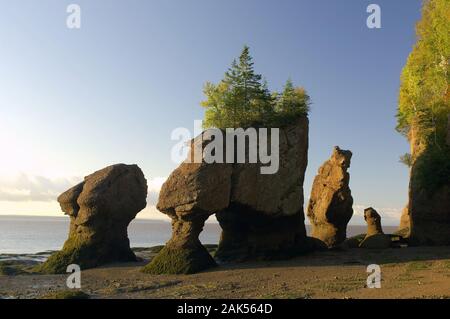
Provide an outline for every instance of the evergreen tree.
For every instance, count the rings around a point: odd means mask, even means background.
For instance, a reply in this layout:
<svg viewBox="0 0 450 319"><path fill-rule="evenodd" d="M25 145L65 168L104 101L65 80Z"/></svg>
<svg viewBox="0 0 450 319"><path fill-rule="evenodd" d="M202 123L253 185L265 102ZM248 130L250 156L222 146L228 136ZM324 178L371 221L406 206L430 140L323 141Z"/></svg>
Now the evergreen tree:
<svg viewBox="0 0 450 319"><path fill-rule="evenodd" d="M245 126L251 124L255 113L254 107L261 104L261 99L265 98L261 82L262 76L254 72L254 64L250 55L249 47L245 45L239 58L239 62L233 61L231 68L226 73L223 81L229 85L233 102L232 110L234 121L234 128L239 124Z"/></svg>
<svg viewBox="0 0 450 319"><path fill-rule="evenodd" d="M283 91L278 98L276 107L277 111L288 116L306 115L309 111L310 99L306 92L303 88L294 86L292 80L288 79L284 87Z"/></svg>
<svg viewBox="0 0 450 319"><path fill-rule="evenodd" d="M201 104L206 110L205 114L204 127L231 128L257 126L266 126L283 124L292 118L308 114L309 99L304 89L294 86L290 80L287 83L282 94L271 93L266 80L262 80L262 76L255 72L253 63L248 46L244 46L238 60L234 60L231 66L225 74L224 79L218 84L206 83L204 90L206 98Z"/></svg>

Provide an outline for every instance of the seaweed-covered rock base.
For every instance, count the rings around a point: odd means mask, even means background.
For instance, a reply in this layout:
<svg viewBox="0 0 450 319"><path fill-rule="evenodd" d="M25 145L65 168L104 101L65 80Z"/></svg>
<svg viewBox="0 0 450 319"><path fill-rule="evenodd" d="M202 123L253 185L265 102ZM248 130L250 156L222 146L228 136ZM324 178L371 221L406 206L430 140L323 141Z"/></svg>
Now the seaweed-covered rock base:
<svg viewBox="0 0 450 319"><path fill-rule="evenodd" d="M146 207L147 183L143 173L137 165L116 164L105 168L86 177L83 182L70 189L57 198L63 211L71 218L69 236L61 251L56 252L43 264L37 267L36 271L44 273L65 273L69 264L77 264L82 269L95 267L106 263L120 261L137 261L136 257L130 247L127 231L128 224L135 218L136 214Z"/></svg>

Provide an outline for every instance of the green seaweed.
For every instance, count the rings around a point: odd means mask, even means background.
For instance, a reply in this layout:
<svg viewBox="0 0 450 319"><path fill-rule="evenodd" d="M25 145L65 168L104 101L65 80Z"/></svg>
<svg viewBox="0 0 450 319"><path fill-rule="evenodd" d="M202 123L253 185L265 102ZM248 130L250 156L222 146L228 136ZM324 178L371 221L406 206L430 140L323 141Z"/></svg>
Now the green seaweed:
<svg viewBox="0 0 450 319"><path fill-rule="evenodd" d="M141 270L145 273L157 275L160 274L189 274L196 273L209 268L216 266L216 264L213 258L203 246L193 249L172 248L166 246L153 258L151 262Z"/></svg>
<svg viewBox="0 0 450 319"><path fill-rule="evenodd" d="M61 274L66 273L67 266L71 264L78 264L82 269L91 268L97 266L97 258L92 248L86 245L80 244L76 239L70 238L65 242L63 249L51 255L46 262L36 267L35 271L42 273L49 274Z"/></svg>
<svg viewBox="0 0 450 319"><path fill-rule="evenodd" d="M67 266L71 264L75 264L79 265L81 269L86 269L93 268L106 263L116 261L136 261L136 257L130 248L126 249L122 247L106 246L100 243L83 242L75 238L69 238L65 243L63 249L51 255L46 262L38 266L33 269L37 272L48 274L61 274L66 273Z"/></svg>

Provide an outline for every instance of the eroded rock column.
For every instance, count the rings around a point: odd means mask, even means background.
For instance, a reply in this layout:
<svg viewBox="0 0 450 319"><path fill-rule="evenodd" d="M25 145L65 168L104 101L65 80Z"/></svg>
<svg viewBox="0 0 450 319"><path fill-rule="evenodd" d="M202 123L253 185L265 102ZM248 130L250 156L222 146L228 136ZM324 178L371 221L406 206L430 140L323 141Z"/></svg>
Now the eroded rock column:
<svg viewBox="0 0 450 319"><path fill-rule="evenodd" d="M319 168L318 175L315 177L311 193L307 214L310 220L312 227L312 237L319 239L329 247L333 247L343 242L346 238L346 231L347 225L353 214L353 200L349 186L350 175L347 171L350 165L352 155L351 151L343 150L335 146L331 158L327 161Z"/></svg>
<svg viewBox="0 0 450 319"><path fill-rule="evenodd" d="M117 164L105 168L85 177L84 181L59 196L58 201L62 209L70 218L70 229L68 238L61 251L55 253L42 265L37 270L46 273L66 273L67 266L71 264L77 264L83 269L95 267L109 262L124 261L136 261L136 257L130 248L127 230L129 223L135 218L136 214L146 206L147 188L147 182L140 168L136 165Z"/></svg>
<svg viewBox="0 0 450 319"><path fill-rule="evenodd" d="M282 258L291 257L311 248L306 236L303 207L304 202L303 189L304 176L307 164L308 144L308 117L300 117L296 122L280 128L276 136L267 136L266 144L278 139L278 145L269 147L272 163L249 163L248 159L243 163L205 163L191 163L198 151L198 145L211 147L211 143L203 140L200 136L193 140L188 158L191 162L185 161L173 172L162 187L157 207L160 211L171 217L173 229L172 237L160 253L143 270L151 274L173 273L193 273L214 266L215 262L197 239L205 221L211 215L215 213L223 231L215 257L221 261ZM234 147L244 145L245 149L236 152L232 155L240 154L259 153L260 149L249 148L249 143L234 143ZM228 138L224 138L223 151L226 156ZM269 174L263 174L263 166L270 166ZM253 132L259 140L263 138L260 133ZM209 136L212 131L208 130L201 134ZM237 139L246 137L239 134Z"/></svg>
<svg viewBox="0 0 450 319"><path fill-rule="evenodd" d="M169 177L161 189L157 206L158 210L168 215L172 220L172 237L158 254L142 271L153 274L186 274L198 272L216 265L214 260L199 240L199 235L203 228L205 222L209 216L228 206L230 194L231 177L232 167L228 164L186 163L180 165Z"/></svg>
<svg viewBox="0 0 450 319"><path fill-rule="evenodd" d="M391 241L389 236L385 235L382 229L381 222L381 217L375 209L371 208L367 208L364 212L364 217L367 224L367 231L365 239L361 242L360 247L363 248L381 249L385 248L389 248Z"/></svg>

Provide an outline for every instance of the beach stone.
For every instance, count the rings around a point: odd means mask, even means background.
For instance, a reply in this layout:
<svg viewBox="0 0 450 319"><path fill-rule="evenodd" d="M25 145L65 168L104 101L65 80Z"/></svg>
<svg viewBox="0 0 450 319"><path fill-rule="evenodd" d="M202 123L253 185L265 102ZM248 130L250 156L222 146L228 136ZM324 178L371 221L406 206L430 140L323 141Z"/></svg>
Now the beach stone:
<svg viewBox="0 0 450 319"><path fill-rule="evenodd" d="M333 247L342 243L346 238L346 231L347 225L353 214L353 200L349 186L350 175L347 171L350 165L352 155L351 151L343 150L336 146L333 150L331 158L324 163L319 169L318 174L315 178L313 184L307 214L312 226L312 231L311 236L323 241L329 247Z"/></svg>
<svg viewBox="0 0 450 319"><path fill-rule="evenodd" d="M261 174L260 166L268 166L258 163L192 163L194 150L208 145L208 141L198 137L191 142L191 147L188 157L169 177L162 187L159 197L157 208L172 219L172 236L164 248L142 271L153 274L174 273L193 273L215 266L216 262L201 244L198 238L205 222L210 215L215 214L223 230L215 257L221 261L282 258L293 256L305 250L312 245L307 241L303 209L303 183L307 162L308 140L308 117L301 117L295 123L279 128L279 169L273 174ZM248 143L244 153L249 154ZM208 130L201 135L211 135ZM227 147L224 142L224 155Z"/></svg>
<svg viewBox="0 0 450 319"><path fill-rule="evenodd" d="M130 248L127 230L129 223L135 218L136 214L146 206L147 188L147 182L141 169L136 165L116 164L105 168L85 177L83 182L70 189L58 197L61 208L70 218L70 226L69 235L61 251L56 252L43 264L39 267L38 271L46 273L66 273L67 266L71 264L77 264L83 269L95 267L106 263L120 261L136 261L136 257Z"/></svg>
<svg viewBox="0 0 450 319"><path fill-rule="evenodd" d="M359 246L360 248L373 249L384 249L389 248L391 244L391 240L389 236L385 234L381 233L378 233L370 236L366 236L366 238L361 242Z"/></svg>

